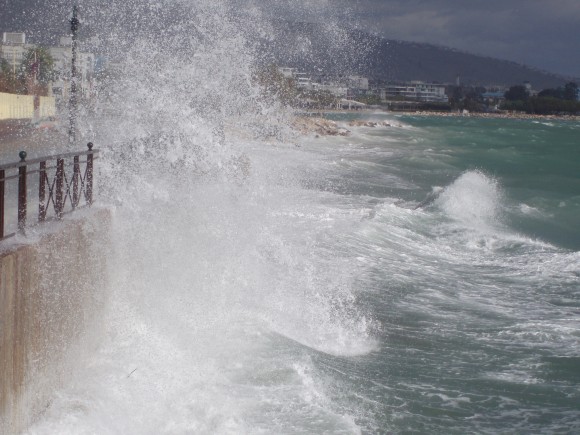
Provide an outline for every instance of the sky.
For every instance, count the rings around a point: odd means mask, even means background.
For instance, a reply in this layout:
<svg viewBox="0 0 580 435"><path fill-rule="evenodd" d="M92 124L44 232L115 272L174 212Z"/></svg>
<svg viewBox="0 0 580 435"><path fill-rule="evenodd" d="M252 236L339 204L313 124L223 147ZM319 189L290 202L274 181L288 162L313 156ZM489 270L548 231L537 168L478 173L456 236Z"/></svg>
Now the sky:
<svg viewBox="0 0 580 435"><path fill-rule="evenodd" d="M376 32L388 38L429 43L446 46L477 54L500 58L568 76L580 77L580 0L359 0L353 2L357 17L363 28Z"/></svg>
<svg viewBox="0 0 580 435"><path fill-rule="evenodd" d="M274 12L275 16L289 19L321 21L330 13L349 25L392 39L422 42L455 48L467 52L509 60L532 67L570 77L580 77L580 0L231 0L243 7L250 5ZM66 19L46 20L51 11L51 0L0 0L0 31L18 30L19 23L27 21L25 27L32 29L59 28L66 24ZM57 0L61 6L67 0Z"/></svg>

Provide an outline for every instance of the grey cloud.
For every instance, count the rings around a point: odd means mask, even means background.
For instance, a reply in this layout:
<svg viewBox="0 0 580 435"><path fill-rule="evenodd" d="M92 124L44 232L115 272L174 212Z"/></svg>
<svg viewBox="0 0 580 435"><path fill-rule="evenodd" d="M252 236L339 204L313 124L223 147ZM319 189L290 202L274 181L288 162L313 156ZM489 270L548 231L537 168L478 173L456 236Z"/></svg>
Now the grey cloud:
<svg viewBox="0 0 580 435"><path fill-rule="evenodd" d="M576 52L580 31L577 24L580 20L580 2L576 0L471 0L360 0L357 4L361 22L366 27L389 38L425 42L447 46L479 54L508 59L558 73L580 76L580 60L569 55Z"/></svg>
<svg viewBox="0 0 580 435"><path fill-rule="evenodd" d="M423 42L447 46L478 54L511 60L553 72L580 77L580 57L578 53L578 42L580 38L580 0L215 0L233 5L240 10L253 11L258 15L301 21L322 21L351 26L377 33L389 38ZM0 0L0 30L23 30L39 38L61 32L67 27L66 18L61 19L71 0ZM131 4L148 4L148 0L131 2ZM96 0L80 0L80 3L96 3ZM195 0L175 0L175 2L192 2ZM49 14L54 16L50 23L46 18ZM24 29L17 28L22 22L26 23ZM103 2L102 7L106 8L110 2Z"/></svg>

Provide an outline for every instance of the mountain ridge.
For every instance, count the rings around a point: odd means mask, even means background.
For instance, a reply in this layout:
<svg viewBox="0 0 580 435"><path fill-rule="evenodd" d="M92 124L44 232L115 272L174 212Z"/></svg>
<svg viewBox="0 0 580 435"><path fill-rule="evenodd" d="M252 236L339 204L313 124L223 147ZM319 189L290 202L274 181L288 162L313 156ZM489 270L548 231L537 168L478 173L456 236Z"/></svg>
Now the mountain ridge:
<svg viewBox="0 0 580 435"><path fill-rule="evenodd" d="M530 82L533 88L537 90L561 86L573 78L519 64L515 62L471 53L449 47L432 44L391 39L357 30L350 30L335 28L328 29L324 24L308 23L294 23L279 21L274 27L274 35L265 44L272 52L268 60L282 66L295 67L313 75L324 75L335 76L353 74L363 75L375 80L396 82L417 80L431 82L455 84L458 75L462 85L487 85L510 86Z"/></svg>

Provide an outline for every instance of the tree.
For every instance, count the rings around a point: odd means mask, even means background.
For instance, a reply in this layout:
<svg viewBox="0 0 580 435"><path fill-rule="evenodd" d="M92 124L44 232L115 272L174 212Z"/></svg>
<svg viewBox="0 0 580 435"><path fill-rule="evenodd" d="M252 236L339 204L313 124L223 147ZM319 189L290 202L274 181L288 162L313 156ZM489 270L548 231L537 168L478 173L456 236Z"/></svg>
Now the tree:
<svg viewBox="0 0 580 435"><path fill-rule="evenodd" d="M6 59L0 58L0 75L4 76L10 74L11 70L10 69L10 65Z"/></svg>
<svg viewBox="0 0 580 435"><path fill-rule="evenodd" d="M575 114L580 112L580 102L566 100L549 96L538 97L529 98L527 101L507 101L503 103L502 108L504 110L509 110L524 111L530 114L540 114L544 115L553 114Z"/></svg>
<svg viewBox="0 0 580 435"><path fill-rule="evenodd" d="M570 82L565 85L563 92L563 96L564 100L577 101L578 92L578 88L577 84L573 82Z"/></svg>
<svg viewBox="0 0 580 435"><path fill-rule="evenodd" d="M369 105L379 105L381 102L379 96L375 95L363 95L365 96L361 96L354 98L355 100L363 103Z"/></svg>
<svg viewBox="0 0 580 435"><path fill-rule="evenodd" d="M257 71L255 75L255 79L262 87L267 96L278 99L283 104L289 106L295 105L298 97L298 89L294 80L283 75L275 64L272 64Z"/></svg>
<svg viewBox="0 0 580 435"><path fill-rule="evenodd" d="M506 100L513 101L526 101L529 97L526 87L522 85L516 85L509 88L509 90L505 92L504 96L505 96Z"/></svg>
<svg viewBox="0 0 580 435"><path fill-rule="evenodd" d="M4 59L0 59L0 92L12 93L14 94L18 93L22 93L24 89L22 82L19 78L15 76L11 67L9 63Z"/></svg>
<svg viewBox="0 0 580 435"><path fill-rule="evenodd" d="M54 77L54 60L46 47L37 47L29 49L24 55L24 58L21 65L21 69L26 77L35 76L36 80L42 85L47 85Z"/></svg>
<svg viewBox="0 0 580 435"><path fill-rule="evenodd" d="M564 94L562 88L552 89L554 88L550 88L542 90L538 93L538 97L543 97L541 98L547 97L559 99L564 99Z"/></svg>

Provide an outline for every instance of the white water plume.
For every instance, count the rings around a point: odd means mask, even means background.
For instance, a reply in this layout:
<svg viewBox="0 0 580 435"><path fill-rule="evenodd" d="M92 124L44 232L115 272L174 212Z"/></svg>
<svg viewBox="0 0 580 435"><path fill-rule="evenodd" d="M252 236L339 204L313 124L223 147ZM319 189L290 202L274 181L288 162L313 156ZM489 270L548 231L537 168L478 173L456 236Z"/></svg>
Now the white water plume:
<svg viewBox="0 0 580 435"><path fill-rule="evenodd" d="M444 209L448 216L455 220L460 222L467 227L484 231L489 228L495 226L499 223L502 193L498 182L492 178L479 171L467 171L458 178L440 194L436 202Z"/></svg>
<svg viewBox="0 0 580 435"><path fill-rule="evenodd" d="M320 205L317 193L303 189L298 175L278 159L306 157L287 142L289 111L274 100L262 98L264 92L253 80L258 54L245 21L240 21L232 8L235 3L195 2L153 2L142 4L124 18L114 17L115 8L85 5L87 13L124 22L134 31L127 39L114 25L102 42L114 62L100 89L98 104L79 118L81 136L102 148L98 178L100 199L114 206L110 307L104 319L107 327L99 351L79 357L78 368L30 433L237 433L313 431L358 432L353 417L337 411L326 397L323 383L314 381L309 352L324 352L336 355L354 355L372 351L371 319L356 305L355 266L329 245L351 218L337 212L329 226L329 209ZM258 33L268 28L259 11L252 11ZM168 23L165 8L181 13ZM131 4L117 7L126 14Z"/></svg>

